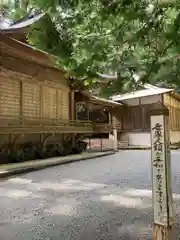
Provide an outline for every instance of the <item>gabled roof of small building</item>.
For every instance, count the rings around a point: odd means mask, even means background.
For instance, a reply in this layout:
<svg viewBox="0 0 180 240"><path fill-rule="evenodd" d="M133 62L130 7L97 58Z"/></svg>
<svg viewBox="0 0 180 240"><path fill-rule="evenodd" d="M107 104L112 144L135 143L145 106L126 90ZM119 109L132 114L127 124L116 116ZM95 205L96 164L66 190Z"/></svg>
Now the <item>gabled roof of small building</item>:
<svg viewBox="0 0 180 240"><path fill-rule="evenodd" d="M124 94L119 94L111 97L112 100L115 101L121 101L131 99L144 97L149 96L157 95L169 92L173 92L174 90L175 89L161 88L157 87L149 84L142 86L146 89L140 90L139 90Z"/></svg>

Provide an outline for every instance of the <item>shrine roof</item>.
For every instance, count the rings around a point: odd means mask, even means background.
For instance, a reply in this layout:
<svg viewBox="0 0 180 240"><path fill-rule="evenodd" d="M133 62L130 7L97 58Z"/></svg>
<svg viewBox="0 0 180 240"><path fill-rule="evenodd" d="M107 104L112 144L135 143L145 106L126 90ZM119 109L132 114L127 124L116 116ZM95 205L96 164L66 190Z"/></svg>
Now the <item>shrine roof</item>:
<svg viewBox="0 0 180 240"><path fill-rule="evenodd" d="M157 95L166 93L171 92L175 91L173 90L175 89L171 89L163 88L156 87L154 88L150 88L141 90L133 91L129 93L123 94L119 94L111 97L112 100L115 101L121 101L131 99L144 97L149 96Z"/></svg>

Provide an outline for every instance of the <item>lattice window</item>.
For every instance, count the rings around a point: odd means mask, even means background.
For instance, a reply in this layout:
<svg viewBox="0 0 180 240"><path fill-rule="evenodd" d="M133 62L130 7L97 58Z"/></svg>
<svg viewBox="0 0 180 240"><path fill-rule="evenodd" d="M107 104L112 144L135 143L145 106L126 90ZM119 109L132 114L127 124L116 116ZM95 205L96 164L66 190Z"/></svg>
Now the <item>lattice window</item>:
<svg viewBox="0 0 180 240"><path fill-rule="evenodd" d="M50 118L55 119L56 117L56 89L48 87L43 87L43 117L46 118Z"/></svg>
<svg viewBox="0 0 180 240"><path fill-rule="evenodd" d="M20 112L20 82L17 80L5 78L0 76L0 115L3 116L19 116Z"/></svg>
<svg viewBox="0 0 180 240"><path fill-rule="evenodd" d="M62 96L62 100L63 114L63 119L68 119L69 117L69 99L68 92L63 92Z"/></svg>
<svg viewBox="0 0 180 240"><path fill-rule="evenodd" d="M69 119L69 96L67 91L62 90L58 89L57 94L57 118L60 119L65 119L65 120Z"/></svg>
<svg viewBox="0 0 180 240"><path fill-rule="evenodd" d="M25 83L23 85L23 113L24 117L39 118L40 116L40 89L39 85L35 84Z"/></svg>
<svg viewBox="0 0 180 240"><path fill-rule="evenodd" d="M62 119L62 109L63 111L62 104L62 91L61 90L57 90L57 119Z"/></svg>

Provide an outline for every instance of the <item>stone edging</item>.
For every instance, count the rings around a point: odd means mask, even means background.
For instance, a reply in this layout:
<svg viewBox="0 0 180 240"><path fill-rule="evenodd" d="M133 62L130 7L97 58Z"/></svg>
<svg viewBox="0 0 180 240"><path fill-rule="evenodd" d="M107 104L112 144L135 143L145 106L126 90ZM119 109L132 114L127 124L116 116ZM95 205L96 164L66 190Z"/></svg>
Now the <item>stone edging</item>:
<svg viewBox="0 0 180 240"><path fill-rule="evenodd" d="M50 167L57 166L57 165L61 165L73 162L80 161L97 158L106 156L111 155L116 153L114 151L110 151L108 152L103 152L103 153L98 155L97 153L93 155L91 154L88 156L82 156L82 158L70 159L55 161L51 163L45 163L43 166L42 161L44 160L41 160L41 164L37 163L36 165L28 166L15 167L11 169L7 169L1 170L0 168L0 178L4 178L18 174L26 173L43 169Z"/></svg>

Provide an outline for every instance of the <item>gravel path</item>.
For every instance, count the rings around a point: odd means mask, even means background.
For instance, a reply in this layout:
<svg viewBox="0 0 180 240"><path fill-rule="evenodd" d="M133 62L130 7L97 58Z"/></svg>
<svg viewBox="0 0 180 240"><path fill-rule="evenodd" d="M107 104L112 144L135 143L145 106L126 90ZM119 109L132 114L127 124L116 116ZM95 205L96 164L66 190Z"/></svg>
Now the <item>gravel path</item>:
<svg viewBox="0 0 180 240"><path fill-rule="evenodd" d="M130 240L145 240L152 239L151 226L152 217L151 188L150 151L122 151L114 155L55 167L39 171L21 175L1 181L0 184L0 239L5 240L112 240L117 240L121 239ZM180 215L180 152L174 151L172 155L173 187L173 191L176 193L174 197L176 206L176 212ZM179 234L176 239L180 239Z"/></svg>

